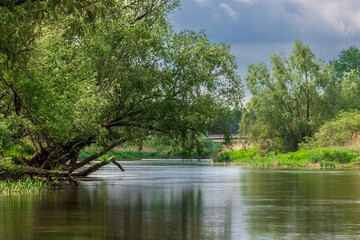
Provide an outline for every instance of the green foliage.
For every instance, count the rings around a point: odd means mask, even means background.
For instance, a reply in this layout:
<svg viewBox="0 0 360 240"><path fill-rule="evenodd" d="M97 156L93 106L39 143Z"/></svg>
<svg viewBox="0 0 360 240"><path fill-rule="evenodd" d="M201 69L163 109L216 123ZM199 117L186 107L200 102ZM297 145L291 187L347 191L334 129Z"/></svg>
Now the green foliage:
<svg viewBox="0 0 360 240"><path fill-rule="evenodd" d="M0 117L0 154L2 154L4 150L7 150L12 145L11 134L11 133L7 126L5 122L1 121L2 119L1 114Z"/></svg>
<svg viewBox="0 0 360 240"><path fill-rule="evenodd" d="M14 163L14 162L11 157L6 157L8 158L0 158L0 171L11 171L15 173L21 172L20 171L20 167Z"/></svg>
<svg viewBox="0 0 360 240"><path fill-rule="evenodd" d="M35 151L34 147L29 144L24 143L20 145L14 145L13 147L9 148L3 152L4 157L6 158L10 158L18 160L23 160L28 158L32 155L33 155Z"/></svg>
<svg viewBox="0 0 360 240"><path fill-rule="evenodd" d="M115 160L120 161L126 161L139 160L145 158L162 158L166 159L179 158L209 158L221 151L223 147L220 143L213 143L210 139L206 138L202 138L202 143L204 144L203 151L198 156L198 153L194 151L190 152L190 154L182 151L177 148L172 148L169 141L160 142L153 139L149 141L144 142L143 147L151 148L151 150L143 151L141 149L135 150L128 144L122 146L123 150L114 149L110 151L99 160L107 160L110 156L114 156ZM79 159L84 159L90 156L96 152L96 151L90 149L88 150L80 152Z"/></svg>
<svg viewBox="0 0 360 240"><path fill-rule="evenodd" d="M226 151L218 153L217 161L221 162L228 159L232 161L232 164L245 166L280 167L305 167L310 164L320 164L320 167L337 167L341 164L350 164L354 162L359 162L360 158L359 154L353 152L345 149L337 148L315 148L317 149L305 150L299 150L295 152L282 153L268 152L262 156L259 149L250 149L234 151ZM345 165L349 167L353 165Z"/></svg>
<svg viewBox="0 0 360 240"><path fill-rule="evenodd" d="M225 151L219 152L214 160L214 161L219 162L223 162L229 160L233 161L250 160L254 158L255 156L259 156L260 149L246 149L246 150L242 150L234 151L229 150Z"/></svg>
<svg viewBox="0 0 360 240"><path fill-rule="evenodd" d="M357 47L353 46L352 45L349 49L343 50L339 53L338 59L335 59L329 62L333 67L334 65L334 69L337 79L342 79L344 75L344 74L349 73L352 71L360 72L360 51Z"/></svg>
<svg viewBox="0 0 360 240"><path fill-rule="evenodd" d="M45 182L41 180L37 179L33 179L28 178L18 181L12 181L10 180L0 181L0 194L3 193L27 192L41 191L46 190L50 190L52 186L52 182Z"/></svg>
<svg viewBox="0 0 360 240"><path fill-rule="evenodd" d="M112 150L107 153L106 157L99 159L105 161L109 156L114 156L115 160L118 161L128 161L139 160L143 158L155 158L164 156L166 155L158 152L150 152L130 151L120 151ZM79 155L79 159L84 159L90 156L96 152L89 150L86 151L81 151Z"/></svg>
<svg viewBox="0 0 360 240"><path fill-rule="evenodd" d="M321 148L319 149L314 149L309 151L309 161L313 163L317 163L332 162L344 163L355 162L360 160L360 158L359 154L353 152L345 149L331 148Z"/></svg>
<svg viewBox="0 0 360 240"><path fill-rule="evenodd" d="M245 79L247 85L253 97L247 105L247 110L244 114L240 126L240 132L247 135L249 140L262 148L285 151L294 150L298 148L298 144L306 137L311 136L320 127L324 120L330 119L338 110L338 102L337 98L338 94L337 83L331 72L331 68L325 65L322 60L318 59L308 46L304 45L297 39L290 56L286 58L283 54L275 55L271 56L271 64L269 69L263 62L256 65L250 65L248 69L248 74Z"/></svg>
<svg viewBox="0 0 360 240"><path fill-rule="evenodd" d="M223 151L219 153L218 153L215 159L213 159L217 162L225 162L229 160L230 160L230 152L228 151Z"/></svg>
<svg viewBox="0 0 360 240"><path fill-rule="evenodd" d="M94 143L101 149L106 148L121 139L140 146L150 136L168 137L183 149L184 153L201 152L204 147L200 139L205 132L217 129L216 123L225 122L222 128L226 134L230 134L231 123L225 120L232 115L231 108L240 104L243 93L242 85L236 70L236 60L227 44L212 44L204 32L185 31L175 32L167 20L167 16L178 4L178 0L114 1L89 1L85 0L71 1L46 0L44 1L14 1L0 4L0 109L0 113L8 124L5 129L0 121L0 137L11 136L18 146L31 141L34 149L42 149L37 165L42 166L45 160L54 167L60 158L63 165L69 156ZM21 157L9 153L13 157Z"/></svg>
<svg viewBox="0 0 360 240"><path fill-rule="evenodd" d="M308 139L305 143L301 144L301 148L308 149L316 147L340 146L344 146L351 140L352 136L360 131L360 113L357 109L349 112L341 112L334 120L326 122L325 124L320 127L319 131L315 133L313 138Z"/></svg>
<svg viewBox="0 0 360 240"><path fill-rule="evenodd" d="M359 74L358 70L350 70L350 71L344 74L343 77L341 84L341 95L340 95L342 102L341 106L343 110L356 109L358 109L360 105L360 87Z"/></svg>

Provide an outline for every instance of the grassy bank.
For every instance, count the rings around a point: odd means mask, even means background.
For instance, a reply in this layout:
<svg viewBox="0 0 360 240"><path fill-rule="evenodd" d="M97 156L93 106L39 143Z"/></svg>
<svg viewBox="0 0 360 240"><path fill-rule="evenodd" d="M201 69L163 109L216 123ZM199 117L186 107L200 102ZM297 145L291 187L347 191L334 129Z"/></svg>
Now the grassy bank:
<svg viewBox="0 0 360 240"><path fill-rule="evenodd" d="M169 151L162 152L154 150L155 151L146 151L124 150L112 150L107 153L106 157L114 156L116 161L129 161L140 160L145 158L162 159L166 159L185 158L185 155L181 153L167 152ZM85 151L80 152L79 157L79 159L84 159L90 156L96 152L90 149ZM207 158L211 157L212 153L205 153L200 157L203 158ZM191 158L197 158L196 154L192 153L190 157Z"/></svg>
<svg viewBox="0 0 360 240"><path fill-rule="evenodd" d="M219 153L215 159L215 164L226 164L246 166L267 167L290 167L313 168L355 168L360 167L358 163L360 162L360 154L354 152L343 148L335 147L329 148L319 148L307 150L299 150L295 152L291 152L279 154L272 152L263 153L258 149L246 149L234 151L224 151Z"/></svg>
<svg viewBox="0 0 360 240"><path fill-rule="evenodd" d="M145 152L143 151L123 150L112 150L108 152L106 157L113 156L114 156L116 161L128 161L139 160L145 158L175 158L174 154L168 153L170 152L149 151ZM90 156L95 153L95 151L90 149L85 151L81 151L79 155L79 159L84 159Z"/></svg>
<svg viewBox="0 0 360 240"><path fill-rule="evenodd" d="M190 156L186 156L184 152L176 151L170 146L170 143L161 143L154 141L149 141L144 143L143 150L138 150L138 148L133 146L129 146L125 144L121 147L116 148L108 152L103 158L105 159L111 156L114 156L116 161L127 161L140 160L145 158L162 159L188 158L198 158L196 152L191 152ZM214 143L207 138L202 139L204 146L203 152L200 157L203 158L213 158L218 152L222 150L223 146L219 143ZM84 159L97 152L93 149L90 148L80 152L79 159Z"/></svg>
<svg viewBox="0 0 360 240"><path fill-rule="evenodd" d="M3 193L23 192L27 192L42 191L51 189L52 185L53 184L49 182L45 182L42 180L38 179L34 179L26 178L28 179L24 179L17 181L5 180L1 180L0 183L0 194Z"/></svg>

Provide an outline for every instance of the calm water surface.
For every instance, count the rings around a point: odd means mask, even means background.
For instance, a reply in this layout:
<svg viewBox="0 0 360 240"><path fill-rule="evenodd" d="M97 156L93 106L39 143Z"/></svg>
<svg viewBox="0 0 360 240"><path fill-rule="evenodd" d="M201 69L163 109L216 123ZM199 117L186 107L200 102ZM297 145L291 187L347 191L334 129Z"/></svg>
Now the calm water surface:
<svg viewBox="0 0 360 240"><path fill-rule="evenodd" d="M0 239L129 239L306 239L360 239L360 171L300 171L247 169L236 167L223 167L157 164L153 161L147 162L122 162L126 172L121 172L114 166L109 165L82 182L78 187L67 186L60 190L44 193L0 195Z"/></svg>

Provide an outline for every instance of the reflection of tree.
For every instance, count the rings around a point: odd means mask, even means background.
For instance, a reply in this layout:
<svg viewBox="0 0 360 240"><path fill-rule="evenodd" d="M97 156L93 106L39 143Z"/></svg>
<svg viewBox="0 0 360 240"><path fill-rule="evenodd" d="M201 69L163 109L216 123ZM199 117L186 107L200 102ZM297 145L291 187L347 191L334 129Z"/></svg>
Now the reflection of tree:
<svg viewBox="0 0 360 240"><path fill-rule="evenodd" d="M6 198L0 198L0 239L34 239L38 240L47 239L72 239L77 236L81 239L205 239L232 239L232 233L234 229L233 201L232 194L225 195L216 195L214 190L206 190L205 195L202 188L194 185L171 184L167 186L157 186L153 184L134 185L130 184L113 184L106 182L85 182L76 188L69 188L64 191L60 191L18 196L10 196Z"/></svg>
<svg viewBox="0 0 360 240"><path fill-rule="evenodd" d="M106 237L110 239L116 238L123 239L201 239L204 233L202 228L203 218L202 194L200 189L195 189L192 187L187 187L179 191L176 189L148 189L145 187L140 187L130 191L121 191L124 195L118 198L114 205L109 206L108 223L111 227L107 229Z"/></svg>
<svg viewBox="0 0 360 240"><path fill-rule="evenodd" d="M76 188L70 188L64 191L59 191L40 193L10 195L0 199L0 239L34 239L38 240L45 239L70 239L78 235L89 238L98 239L104 238L104 233L101 229L106 225L106 206L108 197L106 187L100 187L106 183L100 182L94 187L83 188L80 186Z"/></svg>
<svg viewBox="0 0 360 240"><path fill-rule="evenodd" d="M344 173L338 174L322 172L292 172L270 171L248 171L242 177L242 181L248 183L243 187L245 203L249 205L248 215L249 233L255 238L261 236L265 236L273 238L279 238L293 234L297 234L303 238L318 236L321 238L325 236L332 236L359 233L356 227L360 214L357 203L360 197L360 177L358 174Z"/></svg>

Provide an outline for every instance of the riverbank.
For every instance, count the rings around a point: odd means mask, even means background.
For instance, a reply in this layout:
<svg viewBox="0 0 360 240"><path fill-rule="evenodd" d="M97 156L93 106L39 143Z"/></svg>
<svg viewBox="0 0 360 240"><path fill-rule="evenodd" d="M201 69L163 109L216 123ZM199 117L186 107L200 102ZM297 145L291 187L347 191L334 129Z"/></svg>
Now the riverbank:
<svg viewBox="0 0 360 240"><path fill-rule="evenodd" d="M282 153L270 152L263 152L259 149L254 148L252 149L245 149L233 151L229 150L225 151L219 153L214 160L214 165L223 165L227 164L235 166L271 167L301 168L309 168L313 169L328 168L342 168L340 169L349 168L349 169L356 168L360 168L360 154L344 148L336 147L332 147L330 148L319 148L307 150L299 150L295 152Z"/></svg>
<svg viewBox="0 0 360 240"><path fill-rule="evenodd" d="M144 144L146 145L140 151L137 147L131 146L127 146L121 147L117 147L107 153L107 154L102 157L106 159L113 156L115 159L115 161L134 161L144 159L166 159L199 158L196 152L192 152L190 155L186 155L186 153L180 151L176 151L171 148L170 145L156 143L151 141ZM214 158L218 152L220 152L224 147L219 143L214 143L210 140L204 137L203 141L204 147L203 152L200 156L201 160L202 159ZM97 152L94 149L90 148L80 152L79 156L79 160L84 159L92 155Z"/></svg>
<svg viewBox="0 0 360 240"><path fill-rule="evenodd" d="M3 193L27 192L34 192L39 191L50 190L54 183L50 182L44 182L43 180L39 179L34 179L26 178L28 179L23 179L15 181L7 180L0 180L0 194Z"/></svg>

